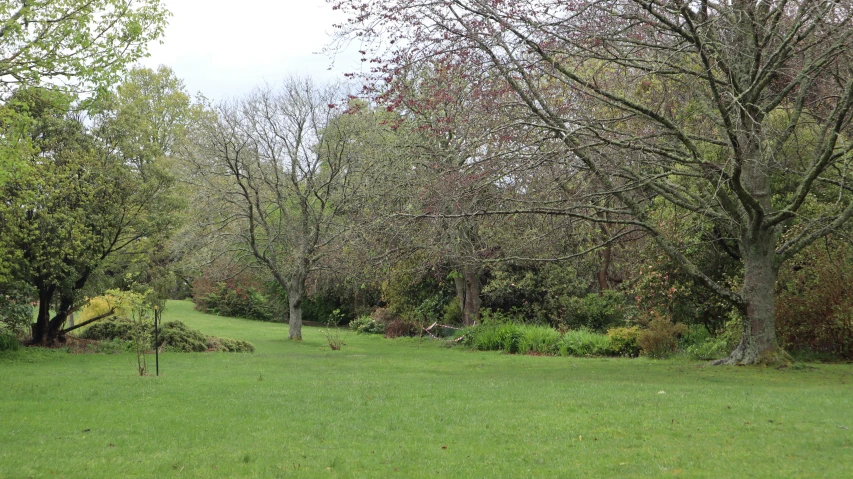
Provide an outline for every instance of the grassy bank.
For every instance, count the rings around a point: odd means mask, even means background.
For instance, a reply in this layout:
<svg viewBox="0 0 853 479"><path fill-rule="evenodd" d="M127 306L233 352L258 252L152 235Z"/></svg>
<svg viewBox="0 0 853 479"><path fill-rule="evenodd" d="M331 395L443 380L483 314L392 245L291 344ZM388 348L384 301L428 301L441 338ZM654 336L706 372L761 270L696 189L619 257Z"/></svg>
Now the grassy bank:
<svg viewBox="0 0 853 479"><path fill-rule="evenodd" d="M257 347L255 354L171 353L161 355L161 377L136 377L134 355L71 354L33 349L0 355L0 478L51 477L83 478L150 477L623 477L848 477L853 467L853 365L815 365L816 369L711 368L693 362L517 356L442 348L437 343L348 335L343 351L330 351L317 328L305 328L303 343L286 341L286 326L199 314L186 302L170 302L163 320L179 319L207 334L249 340Z"/></svg>

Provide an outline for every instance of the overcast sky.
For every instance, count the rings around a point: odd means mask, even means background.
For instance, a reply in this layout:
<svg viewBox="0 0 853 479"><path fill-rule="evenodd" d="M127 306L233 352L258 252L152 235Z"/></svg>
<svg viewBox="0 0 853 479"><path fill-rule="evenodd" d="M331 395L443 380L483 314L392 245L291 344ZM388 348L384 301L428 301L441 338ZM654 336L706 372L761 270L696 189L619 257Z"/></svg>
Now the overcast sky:
<svg viewBox="0 0 853 479"><path fill-rule="evenodd" d="M214 100L243 95L264 82L275 84L290 73L309 75L317 79L332 80L343 79L343 73L354 71L359 68L358 56L352 48L345 54L338 57L332 70L330 57L319 52L329 42L333 24L343 19L323 0L239 0L235 1L211 0L165 0L167 7L173 14L161 44L153 43L149 47L150 57L141 62L147 66L168 65L183 79L190 93L200 92Z"/></svg>

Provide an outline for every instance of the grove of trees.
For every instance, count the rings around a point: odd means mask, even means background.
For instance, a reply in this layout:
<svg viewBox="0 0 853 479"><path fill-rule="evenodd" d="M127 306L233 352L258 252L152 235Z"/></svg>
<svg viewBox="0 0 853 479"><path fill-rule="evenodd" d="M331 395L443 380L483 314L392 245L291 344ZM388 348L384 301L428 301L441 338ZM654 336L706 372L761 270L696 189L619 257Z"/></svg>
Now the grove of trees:
<svg viewBox="0 0 853 479"><path fill-rule="evenodd" d="M531 322L566 330L684 323L729 347L720 365L787 362L787 348L850 358L853 353L853 258L849 247L853 170L853 6L832 0L568 0L508 1L336 0L330 4L348 15L330 48L358 43L367 69L339 84L322 84L299 75L218 104L190 96L172 70L129 67L161 33L167 13L158 2L105 0L57 5L23 2L0 19L0 79L5 87L0 116L0 317L27 302L40 304L30 331L15 330L34 344L53 345L70 332L69 314L108 288L148 287L165 296L193 298L202 309L290 323L289 338L301 341L303 321L340 322L371 314L405 332L425 323Z"/></svg>

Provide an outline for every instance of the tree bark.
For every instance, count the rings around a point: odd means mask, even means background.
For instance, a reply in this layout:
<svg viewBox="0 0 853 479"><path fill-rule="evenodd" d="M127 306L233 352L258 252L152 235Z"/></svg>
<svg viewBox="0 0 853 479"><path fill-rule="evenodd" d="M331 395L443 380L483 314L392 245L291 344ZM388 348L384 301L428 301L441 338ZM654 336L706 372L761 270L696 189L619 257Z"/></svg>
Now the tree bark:
<svg viewBox="0 0 853 479"><path fill-rule="evenodd" d="M742 313L746 316L742 323L742 340L728 358L717 361L713 364L778 364L788 362L790 358L778 345L775 327L775 287L778 271L775 261L775 235L771 232L763 232L743 247L744 269L744 285L742 293L745 303Z"/></svg>
<svg viewBox="0 0 853 479"><path fill-rule="evenodd" d="M39 308L36 320L32 325L31 330L32 334L31 345L47 346L48 342L47 338L50 320L50 305L53 296L54 288L50 287L39 287Z"/></svg>
<svg viewBox="0 0 853 479"><path fill-rule="evenodd" d="M304 294L306 274L299 272L292 275L288 289L289 315L289 339L301 342L302 338L301 330L302 326L302 307L301 305Z"/></svg>
<svg viewBox="0 0 853 479"><path fill-rule="evenodd" d="M467 265L462 267L462 271L456 276L454 280L461 309L463 325L468 326L475 324L480 319L480 310L482 301L480 296L482 284L479 271L475 266Z"/></svg>

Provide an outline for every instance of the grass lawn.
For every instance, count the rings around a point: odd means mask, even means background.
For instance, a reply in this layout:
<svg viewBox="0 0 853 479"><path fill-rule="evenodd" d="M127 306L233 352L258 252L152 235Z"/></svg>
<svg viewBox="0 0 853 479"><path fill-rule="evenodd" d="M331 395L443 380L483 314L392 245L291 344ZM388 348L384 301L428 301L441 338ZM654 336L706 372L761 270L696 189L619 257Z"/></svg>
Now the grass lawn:
<svg viewBox="0 0 853 479"><path fill-rule="evenodd" d="M709 367L694 362L615 359L516 356L444 348L435 343L349 335L343 351L331 351L317 328L305 328L303 343L286 341L286 326L199 314L186 302L170 302L163 320L178 319L206 333L252 341L257 348L254 354L198 353L161 354L161 377L138 377L133 354L71 354L33 349L0 354L0 478L335 477L716 477L853 477L853 365L816 365L812 368L779 370L759 368Z"/></svg>

